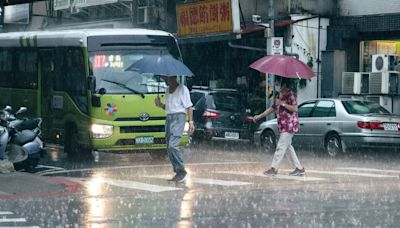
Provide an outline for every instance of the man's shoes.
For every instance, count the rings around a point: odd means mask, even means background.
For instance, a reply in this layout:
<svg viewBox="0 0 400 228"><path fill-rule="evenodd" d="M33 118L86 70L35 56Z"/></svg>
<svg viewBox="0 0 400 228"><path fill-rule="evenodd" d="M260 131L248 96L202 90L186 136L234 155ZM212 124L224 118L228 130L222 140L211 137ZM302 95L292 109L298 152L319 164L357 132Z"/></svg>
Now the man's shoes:
<svg viewBox="0 0 400 228"><path fill-rule="evenodd" d="M273 176L277 175L278 171L278 170L272 167L271 168L263 173L265 175L269 176Z"/></svg>
<svg viewBox="0 0 400 228"><path fill-rule="evenodd" d="M303 176L305 174L305 170L304 166L302 169L298 169L296 166L296 169L290 173L288 174L291 176Z"/></svg>
<svg viewBox="0 0 400 228"><path fill-rule="evenodd" d="M169 181L176 181L178 176L178 174L176 174L170 179L167 180Z"/></svg>
<svg viewBox="0 0 400 228"><path fill-rule="evenodd" d="M176 173L176 175L167 181L183 182L186 180L187 172L185 171L181 172Z"/></svg>
<svg viewBox="0 0 400 228"><path fill-rule="evenodd" d="M185 181L186 179L187 173L185 172L179 172L176 176L176 177L175 181L179 183L181 183Z"/></svg>

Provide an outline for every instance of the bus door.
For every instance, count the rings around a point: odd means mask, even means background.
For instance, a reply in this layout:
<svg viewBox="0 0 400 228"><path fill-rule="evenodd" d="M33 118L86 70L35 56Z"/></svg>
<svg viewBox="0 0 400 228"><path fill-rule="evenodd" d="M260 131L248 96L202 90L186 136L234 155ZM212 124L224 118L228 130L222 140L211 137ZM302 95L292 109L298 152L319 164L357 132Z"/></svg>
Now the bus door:
<svg viewBox="0 0 400 228"><path fill-rule="evenodd" d="M53 129L53 121L54 117L53 113L54 113L52 102L53 92L53 81L56 75L55 65L56 53L54 49L41 49L39 52L40 61L41 67L40 65L41 73L40 71L41 81L41 116L43 120L42 125L42 130L45 136L48 136L52 135L50 131Z"/></svg>

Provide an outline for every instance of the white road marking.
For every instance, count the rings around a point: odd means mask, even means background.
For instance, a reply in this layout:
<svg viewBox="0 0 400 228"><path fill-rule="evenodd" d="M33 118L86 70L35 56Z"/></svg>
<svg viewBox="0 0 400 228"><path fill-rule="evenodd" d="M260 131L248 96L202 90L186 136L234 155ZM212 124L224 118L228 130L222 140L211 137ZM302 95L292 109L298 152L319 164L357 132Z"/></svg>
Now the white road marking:
<svg viewBox="0 0 400 228"><path fill-rule="evenodd" d="M39 165L35 168L46 168L48 169L44 170L34 173L36 174L39 175L44 175L44 174L53 172L57 171L61 171L65 170L65 169L61 167L49 166L43 165Z"/></svg>
<svg viewBox="0 0 400 228"><path fill-rule="evenodd" d="M234 181L220 180L216 179L198 178L192 177L188 177L188 180L192 182L192 183L205 184L211 185L230 186L236 186L249 185L253 183L246 182ZM144 176L150 178L169 179L171 178L171 176L161 175L157 175L153 176Z"/></svg>
<svg viewBox="0 0 400 228"><path fill-rule="evenodd" d="M0 211L0 215L12 215L15 213L8 211Z"/></svg>
<svg viewBox="0 0 400 228"><path fill-rule="evenodd" d="M0 195L12 195L12 194L5 192L0 191Z"/></svg>
<svg viewBox="0 0 400 228"><path fill-rule="evenodd" d="M53 166L42 165L38 165L37 168L47 168L57 170L61 170L65 168Z"/></svg>
<svg viewBox="0 0 400 228"><path fill-rule="evenodd" d="M9 226L0 226L0 228L41 228L38 226L11 226L13 227Z"/></svg>
<svg viewBox="0 0 400 228"><path fill-rule="evenodd" d="M99 170L99 171L110 170L126 169L137 168L141 168L162 167L169 167L172 165L168 164L164 164L160 165L145 165L125 166L118 166L99 168L86 168L84 169L66 170L55 171L45 172L40 175L47 175L58 174L76 172L94 171ZM184 165L190 166L194 166L213 165L229 165L258 164L262 164L259 162L214 162L210 163L188 163Z"/></svg>
<svg viewBox="0 0 400 228"><path fill-rule="evenodd" d="M14 213L10 211L0 211L0 216L3 216L0 219L0 223L10 223L15 222L13 223L22 222L26 222L26 219L24 218L7 218L6 215L14 215ZM40 226L0 226L0 228L40 228Z"/></svg>
<svg viewBox="0 0 400 228"><path fill-rule="evenodd" d="M107 179L106 181L105 179L105 183L116 186L120 187L136 189L147 191L156 192L173 191L177 190L181 190L181 188L177 188L173 187L163 186L148 184L139 182L131 181L115 180L111 180Z"/></svg>
<svg viewBox="0 0 400 228"><path fill-rule="evenodd" d="M0 228L41 228L38 226L0 226Z"/></svg>
<svg viewBox="0 0 400 228"><path fill-rule="evenodd" d="M323 178L311 177L304 175L306 176L296 176L282 175L268 176L263 174L243 172L224 171L216 172L216 173L227 174L237 175L250 176L254 176L268 178L272 178L283 179L301 181L324 181L328 179Z"/></svg>
<svg viewBox="0 0 400 228"><path fill-rule="evenodd" d="M0 223L16 222L26 222L26 219L24 218L0 218Z"/></svg>
<svg viewBox="0 0 400 228"><path fill-rule="evenodd" d="M306 173L315 173L320 174L337 175L341 175L360 176L365 177L382 178L397 178L398 176L389 175L370 173L351 172L337 171L330 171L312 170L306 170Z"/></svg>
<svg viewBox="0 0 400 228"><path fill-rule="evenodd" d="M391 173L399 173L400 175L400 170L386 170L382 169L368 168L352 167L340 167L336 169L343 170L360 171L367 171L374 172Z"/></svg>
<svg viewBox="0 0 400 228"><path fill-rule="evenodd" d="M94 179L88 178L66 178L69 179L69 180L86 184L90 183L90 181L94 181L98 184L106 184L114 186L126 188L131 189L147 191L154 192L158 192L171 191L182 190L182 188L171 187L167 186L155 185L139 182L127 180L115 180L103 178L92 178Z"/></svg>

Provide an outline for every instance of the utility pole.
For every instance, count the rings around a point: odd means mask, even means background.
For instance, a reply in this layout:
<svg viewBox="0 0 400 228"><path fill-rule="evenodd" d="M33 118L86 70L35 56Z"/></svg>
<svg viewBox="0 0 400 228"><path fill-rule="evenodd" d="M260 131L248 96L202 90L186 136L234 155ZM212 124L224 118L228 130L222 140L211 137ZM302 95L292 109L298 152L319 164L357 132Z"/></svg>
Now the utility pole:
<svg viewBox="0 0 400 228"><path fill-rule="evenodd" d="M272 55L271 45L270 47L271 40L273 36L274 38L275 33L274 32L274 0L269 0L268 8L269 28L266 28L266 30L265 35L267 39L266 42L266 49L267 55ZM272 94L274 97L274 75L270 74L266 74L265 76L266 86L266 108L267 110L270 106L269 93L269 87L272 86ZM272 117L267 117L267 119L272 119Z"/></svg>
<svg viewBox="0 0 400 228"><path fill-rule="evenodd" d="M270 30L271 34L271 38L272 37L275 35L274 30L274 0L269 0L268 14L270 27L271 31Z"/></svg>

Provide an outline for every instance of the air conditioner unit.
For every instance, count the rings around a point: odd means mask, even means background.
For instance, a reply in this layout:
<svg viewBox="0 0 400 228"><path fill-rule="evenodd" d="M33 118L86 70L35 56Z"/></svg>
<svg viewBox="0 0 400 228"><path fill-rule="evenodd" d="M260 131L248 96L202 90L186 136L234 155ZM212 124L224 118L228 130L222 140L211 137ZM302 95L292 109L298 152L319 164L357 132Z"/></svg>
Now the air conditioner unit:
<svg viewBox="0 0 400 228"><path fill-rule="evenodd" d="M392 99L394 98L387 96L379 96L379 104L383 107L390 112L393 112L393 104Z"/></svg>
<svg viewBox="0 0 400 228"><path fill-rule="evenodd" d="M395 55L380 54L376 54L372 56L372 72L377 72L394 71L397 63L397 56Z"/></svg>
<svg viewBox="0 0 400 228"><path fill-rule="evenodd" d="M380 96L368 96L367 95L366 100L377 103L379 104L380 100Z"/></svg>
<svg viewBox="0 0 400 228"><path fill-rule="evenodd" d="M393 97L387 96L367 96L366 100L377 103L381 106L383 107L390 112L393 112Z"/></svg>
<svg viewBox="0 0 400 228"><path fill-rule="evenodd" d="M149 23L150 9L150 7L146 6L141 6L137 8L137 23L140 24L145 24Z"/></svg>
<svg viewBox="0 0 400 228"><path fill-rule="evenodd" d="M372 72L370 73L369 82L369 93L372 94L399 94L400 92L400 73L398 72L391 71L387 72Z"/></svg>
<svg viewBox="0 0 400 228"><path fill-rule="evenodd" d="M369 77L370 73L366 72L343 72L342 75L342 93L345 94L365 94L369 93Z"/></svg>

